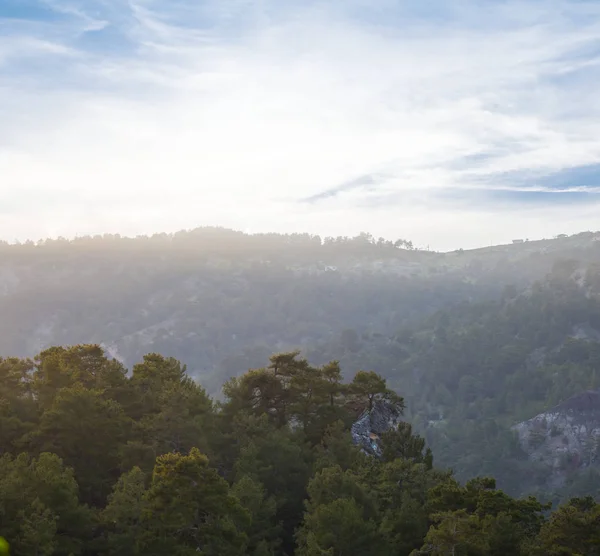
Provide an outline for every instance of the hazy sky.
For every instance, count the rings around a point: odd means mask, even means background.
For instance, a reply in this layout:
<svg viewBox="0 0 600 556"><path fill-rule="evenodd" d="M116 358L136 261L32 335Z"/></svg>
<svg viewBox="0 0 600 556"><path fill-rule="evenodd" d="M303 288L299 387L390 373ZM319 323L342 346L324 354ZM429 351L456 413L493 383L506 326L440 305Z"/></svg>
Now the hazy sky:
<svg viewBox="0 0 600 556"><path fill-rule="evenodd" d="M354 235L362 230L394 239L404 237L439 250L600 229L600 2L596 0L455 1L443 0L0 0L0 237L7 240L115 232L131 235L217 224L249 231L306 231L327 235Z"/></svg>

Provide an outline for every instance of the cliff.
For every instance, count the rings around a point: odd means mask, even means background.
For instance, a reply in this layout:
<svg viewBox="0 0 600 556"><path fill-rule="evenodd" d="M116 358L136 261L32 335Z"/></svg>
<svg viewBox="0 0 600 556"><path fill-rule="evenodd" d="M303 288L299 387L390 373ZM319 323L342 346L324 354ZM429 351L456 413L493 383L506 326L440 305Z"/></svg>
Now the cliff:
<svg viewBox="0 0 600 556"><path fill-rule="evenodd" d="M553 484L560 485L568 472L600 463L600 390L584 392L572 397L563 403L513 427L517 433L521 447L529 456L531 460L545 464L553 470Z"/></svg>
<svg viewBox="0 0 600 556"><path fill-rule="evenodd" d="M360 446L365 453L379 457L381 455L380 436L385 432L398 427L402 413L401 409L394 404L386 400L377 400L370 411L365 411L357 421L351 426L351 433L354 444Z"/></svg>

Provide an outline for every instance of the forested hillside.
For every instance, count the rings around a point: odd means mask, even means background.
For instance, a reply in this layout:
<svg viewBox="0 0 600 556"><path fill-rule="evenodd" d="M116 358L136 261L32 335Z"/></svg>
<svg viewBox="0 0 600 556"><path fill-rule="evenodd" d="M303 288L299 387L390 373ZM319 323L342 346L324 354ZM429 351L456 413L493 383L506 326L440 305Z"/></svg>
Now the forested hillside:
<svg viewBox="0 0 600 556"><path fill-rule="evenodd" d="M534 492L544 499L561 500L588 492L599 496L600 416L588 423L590 433L574 439L570 430L546 427L552 442L539 432L516 435L522 424L576 396L598 388L600 321L600 235L591 233L470 251L435 253L415 248L408 240L386 241L363 234L355 238L323 238L307 235L252 235L221 229L204 228L192 231L131 239L109 236L0 246L0 354L23 357L55 345L98 344L129 368L149 351L186 361L188 375L200 381L211 396L220 400L223 381L263 365L271 353L299 348L317 366L337 358L348 380L360 369L372 369L386 378L391 387L406 396L406 414L416 431L427 439L441 465L454 469L460 481L489 473L513 496Z"/></svg>
<svg viewBox="0 0 600 556"><path fill-rule="evenodd" d="M572 257L584 263L600 262L600 235L590 234L465 252L435 253L416 249L408 240L386 241L363 234L355 238L321 238L309 235L250 235L223 229L205 228L191 231L131 239L109 236L0 246L0 353L23 356L35 353L51 345L95 342L103 345L130 366L150 350L187 360L190 374L198 376L212 393L217 393L224 378L261 364L273 349L310 348L322 341L339 342L337 353L354 348L356 335L395 334L402 326L415 323L441 309L463 301L496 299L508 284L520 290L545 277L557 260ZM347 362L348 373L359 369L353 362Z"/></svg>
<svg viewBox="0 0 600 556"><path fill-rule="evenodd" d="M579 394L600 389L600 273L594 268L581 269L576 262L557 263L548 277L520 293L514 288L507 288L499 299L485 302L464 302L437 312L417 326L406 327L390 337L373 335L361 340L358 350L361 365L381 372L385 369L391 385L405 392L410 417L416 429L425 435L441 463L454 469L462 480L483 473L496 475L502 486L512 493L536 492L557 500L573 494L600 494L600 406L596 407L597 415L588 426L586 456L578 450L565 451L562 463L558 465L549 460L532 461L525 448L518 443L512 427ZM335 345L321 345L313 355L328 357L335 351Z"/></svg>
<svg viewBox="0 0 600 556"><path fill-rule="evenodd" d="M378 404L386 404L401 416L406 402L375 373L362 371L345 383L337 361L316 367L295 353L273 355L265 368L252 370L225 383L223 401L216 404L175 359L150 353L129 372L117 361L107 357L99 346L82 345L69 348L53 347L31 359L0 359L0 532L16 555L227 555L377 556L398 555L595 555L600 548L600 506L590 497L574 499L552 512L534 498L513 498L496 488L493 478L474 479L462 487L449 472L436 468L423 439L413 433L409 422L400 421L377 440L382 448L379 457L368 456L352 444L349 428L359 415L369 413Z"/></svg>

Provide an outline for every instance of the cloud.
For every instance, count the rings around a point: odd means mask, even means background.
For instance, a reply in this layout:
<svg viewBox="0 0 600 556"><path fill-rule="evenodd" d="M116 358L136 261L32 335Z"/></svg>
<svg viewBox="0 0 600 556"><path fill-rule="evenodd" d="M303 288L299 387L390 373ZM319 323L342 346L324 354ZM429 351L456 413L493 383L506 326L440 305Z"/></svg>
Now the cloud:
<svg viewBox="0 0 600 556"><path fill-rule="evenodd" d="M335 187L328 189L306 198L302 200L309 203L314 203L324 199L332 198L344 193L357 190L375 190L379 189L387 178L387 176L380 174L368 174L366 175L355 178Z"/></svg>
<svg viewBox="0 0 600 556"><path fill-rule="evenodd" d="M600 146L597 130L600 101L594 92L600 82L600 6L594 1L433 2L244 0L173 1L47 0L20 12L0 7L0 235L6 239L116 231L133 234L215 224L255 230L307 231L336 235L367 230L379 235L407 237L440 249L509 240L513 235L534 237L591 228L596 220Z"/></svg>

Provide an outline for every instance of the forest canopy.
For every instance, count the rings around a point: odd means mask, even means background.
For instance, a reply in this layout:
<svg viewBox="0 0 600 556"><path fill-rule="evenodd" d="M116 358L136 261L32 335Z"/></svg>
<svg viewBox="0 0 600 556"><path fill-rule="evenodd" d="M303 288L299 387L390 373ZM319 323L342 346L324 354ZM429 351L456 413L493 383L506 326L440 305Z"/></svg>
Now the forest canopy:
<svg viewBox="0 0 600 556"><path fill-rule="evenodd" d="M222 402L211 399L177 359L149 353L129 371L97 345L49 348L32 359L0 358L0 534L10 542L12 553L20 555L192 555L401 555L441 554L554 555L598 554L600 507L592 498L576 498L553 511L532 497L514 499L497 488L493 478L479 478L460 484L449 471L437 468L423 440L405 420L381 437L383 449L379 458L365 453L351 441L350 426L379 402L391 403L401 414L407 402L378 374L364 370L346 382L337 360L316 366L296 352L271 355L267 365L231 379L224 385Z"/></svg>

